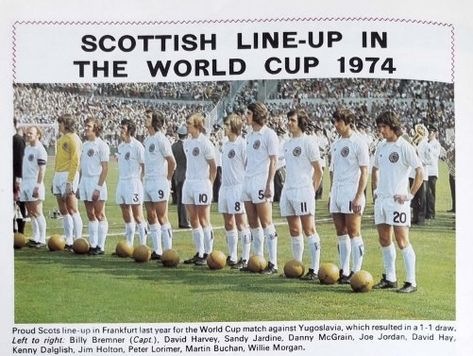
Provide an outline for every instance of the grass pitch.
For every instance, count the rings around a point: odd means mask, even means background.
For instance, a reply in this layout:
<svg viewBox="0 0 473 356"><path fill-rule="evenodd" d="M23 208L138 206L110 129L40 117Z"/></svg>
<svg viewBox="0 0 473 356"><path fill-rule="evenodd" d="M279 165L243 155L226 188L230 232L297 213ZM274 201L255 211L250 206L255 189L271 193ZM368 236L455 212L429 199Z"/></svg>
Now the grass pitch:
<svg viewBox="0 0 473 356"><path fill-rule="evenodd" d="M117 173L115 163L111 161L108 180L109 200L106 210L110 228L110 235L107 240L105 256L82 256L67 252L52 252L27 248L15 251L15 323L24 323L199 322L293 320L359 320L382 319L417 320L455 320L455 224L454 215L444 212L451 207L446 168L443 164L437 186L437 218L425 226L411 228L410 238L417 255L417 274L418 292L408 295L401 295L390 290L353 293L348 285L328 285L287 279L278 275L266 276L239 272L228 268L212 271L207 268L180 264L177 268L165 268L153 261L141 265L132 260L111 256L117 242L122 239L124 230L119 207L114 204ZM317 227L321 240L321 262L338 262L335 231L327 210L328 177L324 176L324 199L317 202ZM382 257L372 216L374 207L369 202L363 219L362 232L365 245L364 269L372 273L376 283L382 270ZM279 237L279 272L292 256L287 224L280 218L278 205L274 203L273 214ZM177 229L174 232L174 246L182 260L195 254L190 231ZM212 223L215 229L215 248L227 252L222 218L213 204L212 209ZM48 234L62 233L62 221L47 218ZM43 208L46 215L56 207L55 198L48 194ZM399 284L405 279L401 253L398 249L397 263ZM177 226L176 206L170 205L170 218L173 226ZM47 188L51 181L53 171L51 158L46 177ZM84 230L87 234L85 209L81 206ZM304 257L305 266L310 263L307 248Z"/></svg>

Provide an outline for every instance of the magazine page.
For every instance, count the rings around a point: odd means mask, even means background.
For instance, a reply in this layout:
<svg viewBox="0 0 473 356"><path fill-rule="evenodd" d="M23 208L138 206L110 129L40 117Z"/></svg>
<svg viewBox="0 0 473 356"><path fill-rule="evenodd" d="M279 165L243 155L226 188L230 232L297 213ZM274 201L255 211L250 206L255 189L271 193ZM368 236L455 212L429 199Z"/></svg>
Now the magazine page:
<svg viewBox="0 0 473 356"><path fill-rule="evenodd" d="M194 355L350 354L470 355L473 350L471 327L472 267L468 217L471 195L469 141L473 96L471 5L462 1L361 2L279 1L88 1L39 2L1 1L1 82L2 152L6 153L6 167L1 179L2 277L0 336L0 355Z"/></svg>

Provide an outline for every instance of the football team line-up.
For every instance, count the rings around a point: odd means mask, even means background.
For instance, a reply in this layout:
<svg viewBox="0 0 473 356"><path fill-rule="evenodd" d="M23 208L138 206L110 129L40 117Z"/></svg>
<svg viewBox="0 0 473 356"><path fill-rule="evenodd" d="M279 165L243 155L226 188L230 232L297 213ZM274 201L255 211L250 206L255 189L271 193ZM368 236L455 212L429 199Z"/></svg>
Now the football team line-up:
<svg viewBox="0 0 473 356"><path fill-rule="evenodd" d="M417 291L415 270L416 256L409 239L411 219L410 202L423 183L425 169L414 144L403 137L399 115L390 111L382 112L375 120L380 138L371 164L368 143L355 131L356 118L350 110L340 107L333 114L333 124L339 136L330 149L331 192L329 198L329 206L338 239L340 269L338 283L348 284L353 275L362 269L364 247L361 232L361 220L366 201L365 193L370 167L374 208L374 218L382 251L384 269L381 280L373 288L394 289L404 294ZM213 185L217 172L214 146L205 134L205 117L197 112L186 117L186 124L178 129L179 142L174 148L162 131L166 119L160 111L147 110L145 123L148 134L142 145L135 137L136 125L132 120L123 119L120 124L120 143L118 147L118 181L116 191L116 202L120 207L125 227L126 244L132 248L135 232L139 235L140 245L146 245L147 235L152 241L152 259L160 260L164 251L173 249L172 228L168 219L168 202L171 192L171 184L178 155L185 156L187 164L182 183L175 184L179 215L184 207L188 215L196 254L185 260L184 264L205 265L213 249L214 238L210 219ZM265 245L269 262L260 273L270 275L278 272L278 234L272 220L272 203L277 160L280 149L277 135L267 124L270 112L262 102L248 104L244 115L231 114L224 118L225 139L222 150L222 180L218 198L218 210L223 216L229 255L226 262L231 268L247 271L250 254L263 257ZM55 171L51 189L63 219L66 249L72 249L74 241L82 238L83 225L78 208L78 200L82 200L87 213L90 255L104 255L108 226L104 205L108 198L106 182L110 152L108 144L100 138L102 127L101 121L93 117L86 118L84 132L86 140L82 143L74 128L75 118L68 113L57 118L60 135L56 145ZM320 241L315 222L315 194L322 180L321 156L316 140L305 133L311 122L304 110L292 110L287 113L287 128L290 135L283 148L287 174L280 199L280 214L287 219L294 260L302 262L305 235L310 256L310 268L300 279L317 282L320 263ZM41 207L45 197L44 175L48 156L40 141L41 131L36 125L26 128L26 145L22 162L22 179L15 179L16 198L25 203L32 224L33 238L27 243L31 247L44 247L46 243L46 221ZM399 289L395 270L396 250L395 240L402 253L405 270L405 282ZM241 136L245 121L249 129L245 137ZM238 244L242 246L238 259ZM143 202L146 212L146 221L143 212Z"/></svg>

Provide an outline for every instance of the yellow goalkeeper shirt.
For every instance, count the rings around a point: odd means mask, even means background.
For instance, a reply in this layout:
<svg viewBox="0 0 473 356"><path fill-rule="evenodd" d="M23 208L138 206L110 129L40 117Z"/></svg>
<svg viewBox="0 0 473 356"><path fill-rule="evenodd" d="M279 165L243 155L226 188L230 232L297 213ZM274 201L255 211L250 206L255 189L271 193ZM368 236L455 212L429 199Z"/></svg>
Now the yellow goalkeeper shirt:
<svg viewBox="0 0 473 356"><path fill-rule="evenodd" d="M67 133L60 137L57 142L56 149L55 172L68 172L68 176L67 181L72 182L75 176L79 169L80 156L82 144L77 134L73 133Z"/></svg>

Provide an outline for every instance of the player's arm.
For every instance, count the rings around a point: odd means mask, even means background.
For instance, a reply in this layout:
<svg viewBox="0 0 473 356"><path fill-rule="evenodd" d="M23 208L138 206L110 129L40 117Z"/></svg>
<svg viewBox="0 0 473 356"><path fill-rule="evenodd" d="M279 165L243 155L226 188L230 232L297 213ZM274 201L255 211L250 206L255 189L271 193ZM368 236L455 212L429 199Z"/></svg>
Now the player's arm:
<svg viewBox="0 0 473 356"><path fill-rule="evenodd" d="M39 196L39 189L41 184L43 183L46 169L46 160L42 159L38 159L37 161L38 167L38 173L35 187L33 190L32 196L36 198L37 197Z"/></svg>
<svg viewBox="0 0 473 356"><path fill-rule="evenodd" d="M377 167L373 166L372 170L371 179L371 185L373 201L375 201L377 196L376 193L377 188L378 184L379 176L379 170Z"/></svg>
<svg viewBox="0 0 473 356"><path fill-rule="evenodd" d="M364 194L364 191L367 185L368 179L368 167L366 166L360 166L360 176L358 184L357 190L354 201L358 201L361 200Z"/></svg>
<svg viewBox="0 0 473 356"><path fill-rule="evenodd" d="M209 166L209 179L213 185L215 179L217 174L217 167L215 159L208 159L207 162Z"/></svg>
<svg viewBox="0 0 473 356"><path fill-rule="evenodd" d="M176 161L173 155L168 155L170 156L166 156L165 158L167 162L168 170L167 177L168 181L171 181L172 178L177 165L176 162Z"/></svg>
<svg viewBox="0 0 473 356"><path fill-rule="evenodd" d="M314 170L312 178L312 180L314 191L317 191L321 183L323 173L321 165L319 160L316 160L311 163Z"/></svg>
<svg viewBox="0 0 473 356"><path fill-rule="evenodd" d="M69 163L69 167L67 181L68 183L72 184L76 175L79 170L80 162L80 147L77 141L71 138L70 137L69 142L71 154Z"/></svg>
<svg viewBox="0 0 473 356"><path fill-rule="evenodd" d="M272 195L271 187L274 180L275 172L276 174L276 169L277 159L278 159L277 155L270 155L269 158L270 159L269 168L268 174L266 182L265 192L264 194L266 198L270 198Z"/></svg>
<svg viewBox="0 0 473 356"><path fill-rule="evenodd" d="M415 170L416 173L413 184L412 185L410 188L410 189L411 200L418 190L423 183L424 179L424 172L422 167L417 167Z"/></svg>

